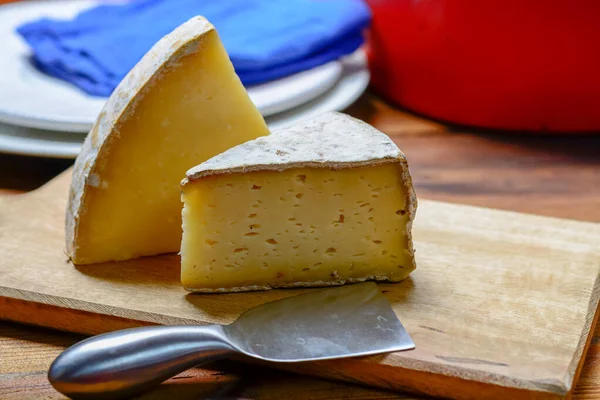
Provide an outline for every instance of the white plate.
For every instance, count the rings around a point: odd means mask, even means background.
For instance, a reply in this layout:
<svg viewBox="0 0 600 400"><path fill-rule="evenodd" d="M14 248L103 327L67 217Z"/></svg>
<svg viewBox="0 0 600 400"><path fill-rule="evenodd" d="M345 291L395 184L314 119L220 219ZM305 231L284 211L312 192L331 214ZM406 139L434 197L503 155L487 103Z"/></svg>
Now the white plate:
<svg viewBox="0 0 600 400"><path fill-rule="evenodd" d="M276 130L316 116L329 111L341 111L353 103L365 90L369 82L370 75L368 71L364 52L360 51L342 60L343 71L340 79L334 87L319 97L297 108L266 118L268 124L271 130ZM0 123L0 152L28 155L61 158L75 158L80 150L83 137L80 133L55 132L9 125Z"/></svg>
<svg viewBox="0 0 600 400"><path fill-rule="evenodd" d="M83 135L79 133L50 131L24 127L0 123L0 152L34 156L58 158L75 158L79 152L82 144Z"/></svg>
<svg viewBox="0 0 600 400"><path fill-rule="evenodd" d="M44 74L31 65L29 61L30 49L21 37L15 32L15 28L23 23L45 16L56 18L72 18L80 11L98 3L94 1L68 0L47 0L31 2L21 2L0 6L0 76L0 122L16 125L49 130L87 133L104 105L106 98L90 96L71 84ZM340 78L342 67L337 60L312 69L277 80L249 87L248 93L263 115L267 116L290 109L314 99L333 87Z"/></svg>

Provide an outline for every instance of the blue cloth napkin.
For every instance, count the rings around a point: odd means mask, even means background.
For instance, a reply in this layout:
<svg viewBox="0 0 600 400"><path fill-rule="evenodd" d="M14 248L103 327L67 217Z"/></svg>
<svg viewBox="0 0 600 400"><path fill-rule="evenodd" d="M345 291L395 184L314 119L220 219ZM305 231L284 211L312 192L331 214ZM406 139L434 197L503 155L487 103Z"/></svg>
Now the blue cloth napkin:
<svg viewBox="0 0 600 400"><path fill-rule="evenodd" d="M44 19L24 24L16 30L33 49L33 63L44 72L72 83L91 95L109 96L124 76L159 39L193 16L202 15L214 24L244 85L251 85L271 80L312 68L353 52L363 43L362 31L370 22L370 10L361 0L138 0L129 3L101 5L83 12L71 21Z"/></svg>

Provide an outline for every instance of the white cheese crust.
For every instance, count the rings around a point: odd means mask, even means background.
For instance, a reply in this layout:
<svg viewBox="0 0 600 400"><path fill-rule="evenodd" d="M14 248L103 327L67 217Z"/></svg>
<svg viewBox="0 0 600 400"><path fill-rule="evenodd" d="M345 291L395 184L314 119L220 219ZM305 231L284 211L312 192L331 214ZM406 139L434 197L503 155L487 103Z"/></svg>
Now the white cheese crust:
<svg viewBox="0 0 600 400"><path fill-rule="evenodd" d="M102 184L102 178L97 171L101 169L99 154L109 149L111 140L119 136L119 121L125 118L130 113L134 112L139 101L143 97L148 86L170 68L176 66L181 58L200 50L202 36L215 29L204 17L194 17L157 42L151 49L126 76L111 95L83 144L82 149L75 162L66 213L65 229L67 253L72 257L77 250L75 240L80 216L84 213L86 190L87 185L97 187Z"/></svg>
<svg viewBox="0 0 600 400"><path fill-rule="evenodd" d="M342 113L330 112L294 126L234 147L212 158L188 171L182 185L205 176L230 173L241 173L264 170L282 171L287 169L307 167L318 167L335 169L377 165L389 162L406 162L405 156L389 137L366 123Z"/></svg>

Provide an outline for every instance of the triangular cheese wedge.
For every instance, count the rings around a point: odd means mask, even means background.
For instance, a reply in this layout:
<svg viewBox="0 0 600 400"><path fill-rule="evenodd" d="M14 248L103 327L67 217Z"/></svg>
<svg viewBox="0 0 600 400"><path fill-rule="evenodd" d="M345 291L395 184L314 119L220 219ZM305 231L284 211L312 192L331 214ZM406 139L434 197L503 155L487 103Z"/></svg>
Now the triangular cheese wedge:
<svg viewBox="0 0 600 400"><path fill-rule="evenodd" d="M237 76L213 26L204 18L196 17L182 25L158 42L127 75L111 96L86 139L81 152L75 163L66 220L67 251L75 264L95 263L179 251L181 239L181 207L179 182L189 168L233 146L268 133L268 129L261 115L251 101Z"/></svg>
<svg viewBox="0 0 600 400"><path fill-rule="evenodd" d="M367 280L401 281L415 268L411 230L417 204L405 156L387 136L365 123L343 114L329 113L294 127L239 145L191 169L182 183L183 201L182 282L187 289L202 292L258 290L278 287L334 285Z"/></svg>

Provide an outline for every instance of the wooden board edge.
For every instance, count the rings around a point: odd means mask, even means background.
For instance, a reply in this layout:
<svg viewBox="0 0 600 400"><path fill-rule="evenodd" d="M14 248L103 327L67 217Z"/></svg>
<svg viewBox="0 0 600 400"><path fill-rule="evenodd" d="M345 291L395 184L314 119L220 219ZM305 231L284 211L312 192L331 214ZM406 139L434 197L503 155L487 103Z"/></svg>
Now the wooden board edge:
<svg viewBox="0 0 600 400"><path fill-rule="evenodd" d="M600 273L595 279L588 306L588 311L586 321L576 350L567 371L565 378L565 384L568 390L568 394L567 399L571 399L573 390L579 378L585 362L585 357L590 347L600 314L599 303L600 305Z"/></svg>
<svg viewBox="0 0 600 400"><path fill-rule="evenodd" d="M454 212L461 209L467 209L487 214L494 213L508 220L521 217L528 218L538 223L543 222L548 222L566 224L574 226L583 227L594 229L600 232L600 223L598 222L580 220L561 217L557 217L548 215L502 209L470 204L459 203L428 199L426 198L418 198L420 208L427 207L447 207L453 209ZM415 225L417 220L418 216L415 219Z"/></svg>
<svg viewBox="0 0 600 400"><path fill-rule="evenodd" d="M540 381L538 390L528 389L508 386L467 379L459 377L395 366L391 366L367 360L355 359L295 364L280 364L274 367L303 375L309 375L336 381L341 381L399 392L405 392L414 394L447 398L451 393L451 398L459 400L470 400L474 399L485 400L507 399L516 400L564 400L566 393L561 386ZM372 362L368 368L363 364Z"/></svg>
<svg viewBox="0 0 600 400"><path fill-rule="evenodd" d="M199 321L184 318L161 316L160 321L154 314L142 311L135 311L135 317L131 317L132 310L72 299L67 303L61 298L29 291L0 286L0 319L46 327L70 332L86 334L97 334L115 330L148 325L203 325ZM102 321L98 323L95 319Z"/></svg>
<svg viewBox="0 0 600 400"><path fill-rule="evenodd" d="M5 297L0 297L0 319L4 320L80 334L91 335L99 334L111 330L115 330L131 328L143 326L156 325L150 322L144 322L122 317L110 315L99 315L93 312L79 310L40 303Z"/></svg>

